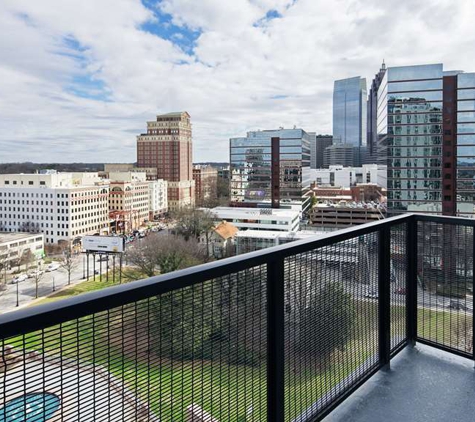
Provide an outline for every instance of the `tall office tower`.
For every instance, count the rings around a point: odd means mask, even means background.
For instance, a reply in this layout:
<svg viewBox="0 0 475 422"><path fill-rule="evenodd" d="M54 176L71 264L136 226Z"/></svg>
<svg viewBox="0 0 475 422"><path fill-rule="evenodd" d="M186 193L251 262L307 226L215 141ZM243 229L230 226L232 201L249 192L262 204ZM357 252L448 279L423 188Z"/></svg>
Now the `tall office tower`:
<svg viewBox="0 0 475 422"><path fill-rule="evenodd" d="M332 145L333 141L333 137L330 135L317 135L314 133L308 133L311 137L310 142L310 168L315 169L323 168L324 154L325 148Z"/></svg>
<svg viewBox="0 0 475 422"><path fill-rule="evenodd" d="M324 151L323 164L322 168L329 168L331 166L340 165L346 167L357 167L361 166L361 160L359 156L360 148L349 145L339 144L328 146Z"/></svg>
<svg viewBox="0 0 475 422"><path fill-rule="evenodd" d="M366 146L367 140L366 120L367 118L367 98L366 79L358 76L352 78L334 81L333 104L333 139L334 143L340 143L355 146Z"/></svg>
<svg viewBox="0 0 475 422"><path fill-rule="evenodd" d="M297 208L301 210L308 208L310 198L306 196L310 185L309 171L310 167L310 136L303 129L280 129L250 132L244 137L230 139L230 171L231 175L230 190L230 201L232 206L248 207Z"/></svg>
<svg viewBox="0 0 475 422"><path fill-rule="evenodd" d="M442 64L399 67L389 67L383 78L378 95L378 149L384 153L388 167L388 212L392 214L406 212L421 212L452 215L474 216L475 144L475 74L466 74L459 71L444 73Z"/></svg>
<svg viewBox="0 0 475 422"><path fill-rule="evenodd" d="M153 167L157 168L157 178L166 180L168 184L168 210L175 210L185 206L194 206L194 185L192 170L192 132L190 116L187 112L175 112L156 116L156 120L147 122L147 133L137 136L137 166L149 168Z"/></svg>
<svg viewBox="0 0 475 422"><path fill-rule="evenodd" d="M377 105L378 91L386 71L386 66L383 60L383 62L380 69L373 80L371 86L368 96L367 111L367 139L369 159L373 162L378 162L377 141Z"/></svg>

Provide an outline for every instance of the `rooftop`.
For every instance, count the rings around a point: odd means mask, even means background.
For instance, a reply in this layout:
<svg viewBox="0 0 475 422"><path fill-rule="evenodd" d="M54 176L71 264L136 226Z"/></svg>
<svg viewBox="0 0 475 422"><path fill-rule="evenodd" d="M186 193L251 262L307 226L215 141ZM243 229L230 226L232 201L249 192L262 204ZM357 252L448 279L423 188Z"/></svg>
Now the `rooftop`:
<svg viewBox="0 0 475 422"><path fill-rule="evenodd" d="M33 233L11 232L0 232L0 244L14 241L18 241L34 237L43 237L43 234L39 233Z"/></svg>

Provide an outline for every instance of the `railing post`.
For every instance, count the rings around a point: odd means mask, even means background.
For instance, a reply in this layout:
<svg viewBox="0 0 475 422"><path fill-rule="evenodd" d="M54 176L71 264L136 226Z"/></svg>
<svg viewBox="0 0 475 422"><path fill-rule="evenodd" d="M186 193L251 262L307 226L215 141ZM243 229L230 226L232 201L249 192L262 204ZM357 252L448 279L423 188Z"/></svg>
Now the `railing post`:
<svg viewBox="0 0 475 422"><path fill-rule="evenodd" d="M407 223L406 244L407 269L406 276L406 327L407 343L414 346L417 338L417 298L418 288L417 271L418 251L417 242L418 232L417 221L415 216L412 216Z"/></svg>
<svg viewBox="0 0 475 422"><path fill-rule="evenodd" d="M472 290L475 285L475 226L472 226L472 281ZM474 361L474 369L475 367L475 319L474 317L475 309L473 309L473 299L472 301L472 358Z"/></svg>
<svg viewBox="0 0 475 422"><path fill-rule="evenodd" d="M267 422L283 422L284 420L284 323L284 260L281 258L270 261L267 265L267 354Z"/></svg>
<svg viewBox="0 0 475 422"><path fill-rule="evenodd" d="M378 282L379 322L378 328L379 330L379 358L380 366L385 366L389 367L390 361L390 352L391 348L390 341L390 293L390 225L381 227L379 232L378 269Z"/></svg>

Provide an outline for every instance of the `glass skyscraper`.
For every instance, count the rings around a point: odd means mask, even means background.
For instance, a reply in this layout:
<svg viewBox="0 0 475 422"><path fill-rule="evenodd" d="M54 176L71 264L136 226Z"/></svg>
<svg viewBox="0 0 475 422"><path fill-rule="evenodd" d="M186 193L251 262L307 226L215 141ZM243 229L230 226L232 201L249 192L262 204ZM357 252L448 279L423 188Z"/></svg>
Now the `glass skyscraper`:
<svg viewBox="0 0 475 422"><path fill-rule="evenodd" d="M423 65L388 68L378 89L377 128L378 153L388 166L388 212L392 214L404 212L420 212L440 214L474 216L475 172L475 74L466 74L460 71L444 72L442 64Z"/></svg>
<svg viewBox="0 0 475 422"><path fill-rule="evenodd" d="M310 135L301 129L280 129L249 132L246 137L230 138L230 201L232 206L250 207L289 208L297 207L304 211L308 206L309 202L307 195L310 184Z"/></svg>
<svg viewBox="0 0 475 422"><path fill-rule="evenodd" d="M362 146L366 146L367 132L366 124L367 118L367 94L366 79L358 77L334 81L333 102L333 144L340 143L358 147Z"/></svg>

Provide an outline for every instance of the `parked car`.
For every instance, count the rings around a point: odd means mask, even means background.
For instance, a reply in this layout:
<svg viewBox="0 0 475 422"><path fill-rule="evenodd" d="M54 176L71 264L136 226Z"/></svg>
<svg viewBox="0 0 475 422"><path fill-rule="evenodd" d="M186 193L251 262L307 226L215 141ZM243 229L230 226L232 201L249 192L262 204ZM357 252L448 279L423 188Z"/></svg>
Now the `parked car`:
<svg viewBox="0 0 475 422"><path fill-rule="evenodd" d="M49 267L46 268L46 272L50 272L58 270L60 267L61 266L57 263L53 263L47 266Z"/></svg>
<svg viewBox="0 0 475 422"><path fill-rule="evenodd" d="M377 291L375 290L370 290L372 291L368 291L365 295L366 298L377 299L378 299L379 296Z"/></svg>
<svg viewBox="0 0 475 422"><path fill-rule="evenodd" d="M401 288L396 289L394 292L396 294L402 295L406 295L406 288L401 287Z"/></svg>
<svg viewBox="0 0 475 422"><path fill-rule="evenodd" d="M107 261L109 260L109 256L107 255L100 255L97 261L99 262L102 261Z"/></svg>
<svg viewBox="0 0 475 422"><path fill-rule="evenodd" d="M12 284L14 284L25 281L28 277L26 274L22 274L17 276L12 279Z"/></svg>
<svg viewBox="0 0 475 422"><path fill-rule="evenodd" d="M27 278L34 278L35 276L43 274L45 272L42 270L36 270L38 271L33 271L28 273L27 276Z"/></svg>

